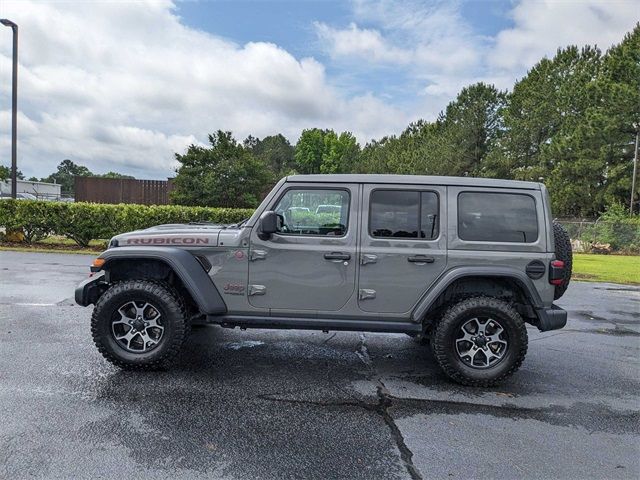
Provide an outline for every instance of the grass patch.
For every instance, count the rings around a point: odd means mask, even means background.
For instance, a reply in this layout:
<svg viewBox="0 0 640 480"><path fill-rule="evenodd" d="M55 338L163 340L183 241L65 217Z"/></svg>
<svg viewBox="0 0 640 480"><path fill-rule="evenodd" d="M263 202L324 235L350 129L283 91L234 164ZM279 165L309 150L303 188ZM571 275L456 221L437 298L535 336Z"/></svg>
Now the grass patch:
<svg viewBox="0 0 640 480"><path fill-rule="evenodd" d="M43 245L50 245L55 248L60 247L65 247L67 246L82 250L75 241L65 237L59 236L50 236L37 243ZM91 240L89 243L89 247L90 249L102 251L106 249L108 240Z"/></svg>
<svg viewBox="0 0 640 480"><path fill-rule="evenodd" d="M107 240L92 240L86 248L80 247L72 240L64 237L56 236L51 236L39 242L35 242L31 244L4 241L0 242L0 250L28 252L53 253L88 254L98 254L105 250L107 245Z"/></svg>
<svg viewBox="0 0 640 480"><path fill-rule="evenodd" d="M0 251L11 251L35 253L52 253L73 254L94 255L98 255L103 250L77 249L45 248L24 246L24 244L15 244L4 242L0 244Z"/></svg>
<svg viewBox="0 0 640 480"><path fill-rule="evenodd" d="M612 255L574 254L573 271L573 279L578 280L636 285L640 285L640 256Z"/></svg>

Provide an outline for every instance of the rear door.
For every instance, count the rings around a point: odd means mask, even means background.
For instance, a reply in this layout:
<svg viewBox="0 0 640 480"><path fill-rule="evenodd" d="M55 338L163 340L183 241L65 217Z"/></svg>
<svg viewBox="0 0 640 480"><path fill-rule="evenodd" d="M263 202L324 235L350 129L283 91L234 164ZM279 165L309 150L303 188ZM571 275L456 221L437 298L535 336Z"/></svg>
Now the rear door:
<svg viewBox="0 0 640 480"><path fill-rule="evenodd" d="M361 231L361 245L358 290L358 304L360 309L367 312L394 313L409 313L422 295L445 269L447 260L446 243L446 226L442 221L446 207L446 187L441 186L379 185L365 185L363 191L363 215Z"/></svg>

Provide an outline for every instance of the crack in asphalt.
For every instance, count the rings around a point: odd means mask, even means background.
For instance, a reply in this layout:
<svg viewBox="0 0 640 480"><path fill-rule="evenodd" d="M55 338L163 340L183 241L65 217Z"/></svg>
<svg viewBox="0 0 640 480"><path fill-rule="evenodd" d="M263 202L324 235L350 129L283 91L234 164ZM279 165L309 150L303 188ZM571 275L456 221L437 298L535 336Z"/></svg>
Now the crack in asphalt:
<svg viewBox="0 0 640 480"><path fill-rule="evenodd" d="M373 411L380 415L389 429L391 436L395 443L397 448L400 453L401 460L412 480L422 480L422 476L420 472L413 462L413 453L407 445L401 432L389 410L393 407L393 397L388 390L382 380L380 374L376 371L374 363L369 353L366 342L366 334L361 332L359 345L356 354L369 370L370 374L368 380L378 384L376 390L378 401L373 407Z"/></svg>
<svg viewBox="0 0 640 480"><path fill-rule="evenodd" d="M397 425L389 410L393 405L393 401L394 397L391 395L382 381L378 379L379 385L377 389L378 402L376 410L382 417L389 429L392 437L400 453L401 459L412 480L422 480L422 476L419 470L413 462L413 453L406 443L400 429Z"/></svg>
<svg viewBox="0 0 640 480"><path fill-rule="evenodd" d="M368 381L377 384L376 391L377 403L371 403L358 399L334 383L330 378L329 371L327 375L329 381L341 391L353 399L344 401L324 401L284 398L280 397L278 393L257 395L257 398L268 401L326 407L348 407L361 408L367 411L372 412L380 416L389 430L392 438L400 454L400 459L406 470L412 480L422 480L423 478L419 470L413 462L413 453L406 443L403 435L390 412L394 405L394 400L403 400L395 397L390 393L376 370L372 359L369 354L366 344L366 335L362 333L355 353L371 373L367 377Z"/></svg>
<svg viewBox="0 0 640 480"><path fill-rule="evenodd" d="M364 364L372 369L372 361L369 355L367 346L366 345L366 337L364 333L360 333L360 342L358 348L355 353Z"/></svg>
<svg viewBox="0 0 640 480"><path fill-rule="evenodd" d="M361 408L367 411L372 412L380 416L389 429L391 436L395 443L400 453L401 460L412 480L422 480L423 477L413 462L413 453L407 445L401 432L394 419L388 410L393 407L393 401L397 398L390 394L381 380L378 380L377 395L377 403L370 403L356 399L352 401L332 401L310 400L285 398L274 396L278 394L264 394L256 396L263 400L291 404L317 406L324 407L348 407Z"/></svg>
<svg viewBox="0 0 640 480"><path fill-rule="evenodd" d="M327 345L331 339L332 340L337 334L337 332L335 332L326 339L322 342L323 345Z"/></svg>
<svg viewBox="0 0 640 480"><path fill-rule="evenodd" d="M376 384L376 402L374 403L359 399L340 387L337 389L351 398L350 400L312 400L289 398L283 398L281 393L264 394L257 397L262 400L322 407L343 407L360 408L380 416L387 427L399 453L402 464L412 480L423 480L422 474L413 461L414 454L407 444L404 437L391 412L393 408L399 405L409 408L416 408L423 412L427 410L433 413L454 413L481 414L514 419L532 419L552 424L581 426L591 433L602 431L602 428L593 428L593 415L605 418L613 429L629 433L635 431L640 419L640 415L637 411L627 412L606 410L600 405L581 404L583 409L586 407L586 417L570 415L577 409L551 405L547 408L530 408L511 404L485 405L462 401L414 398L408 397L402 398L394 396L385 385L367 348L365 334L361 334L359 343L354 352L368 370L366 380ZM330 377L329 371L326 376ZM335 386L335 382L330 382Z"/></svg>

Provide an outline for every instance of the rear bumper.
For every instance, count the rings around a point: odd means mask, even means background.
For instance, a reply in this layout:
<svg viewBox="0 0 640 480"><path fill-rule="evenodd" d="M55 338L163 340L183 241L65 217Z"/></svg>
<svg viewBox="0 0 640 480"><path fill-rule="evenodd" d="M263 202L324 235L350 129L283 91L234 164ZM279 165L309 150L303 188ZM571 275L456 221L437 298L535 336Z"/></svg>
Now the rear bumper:
<svg viewBox="0 0 640 480"><path fill-rule="evenodd" d="M75 300L78 305L87 306L95 303L107 285L104 278L106 272L102 271L86 279L77 286L75 290Z"/></svg>
<svg viewBox="0 0 640 480"><path fill-rule="evenodd" d="M541 331L557 330L563 328L567 322L567 312L563 309L553 304L550 308L543 308L537 309L539 323L537 328Z"/></svg>

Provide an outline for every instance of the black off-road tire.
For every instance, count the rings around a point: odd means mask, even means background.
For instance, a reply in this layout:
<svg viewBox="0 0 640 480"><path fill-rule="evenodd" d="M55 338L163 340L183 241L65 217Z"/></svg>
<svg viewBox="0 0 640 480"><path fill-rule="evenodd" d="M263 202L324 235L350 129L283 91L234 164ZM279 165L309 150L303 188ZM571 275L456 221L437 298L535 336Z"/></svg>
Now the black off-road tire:
<svg viewBox="0 0 640 480"><path fill-rule="evenodd" d="M482 296L476 296L462 300L448 308L434 328L431 337L431 345L434 355L445 374L458 383L465 385L479 387L489 387L499 383L518 370L526 355L528 344L527 330L523 319L509 303L492 297ZM504 329L508 342L507 348L502 359L494 365L483 369L474 368L463 362L456 351L455 341L462 326L470 319L484 316L492 318L499 322Z"/></svg>
<svg viewBox="0 0 640 480"><path fill-rule="evenodd" d="M572 252L572 248L569 235L565 228L560 224L556 222L553 222L553 228L555 247L555 258L564 262L564 276L561 284L555 286L554 297L556 300L562 297L568 288L572 272L572 263L573 257Z"/></svg>
<svg viewBox="0 0 640 480"><path fill-rule="evenodd" d="M155 370L168 368L180 351L189 333L190 329L183 300L179 294L168 285L160 282L148 280L129 280L116 283L109 288L100 298L95 306L91 321L91 329L94 342L100 352L106 360L119 367L126 370ZM121 306L129 301L142 301L151 303L158 310L162 317L164 329L163 335L157 346L148 352L140 353L128 351L117 342L112 333L112 320Z"/></svg>

